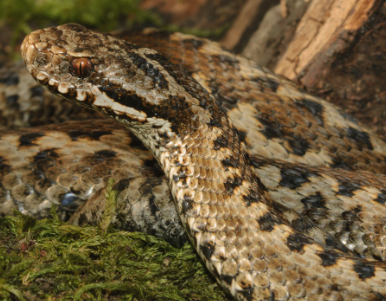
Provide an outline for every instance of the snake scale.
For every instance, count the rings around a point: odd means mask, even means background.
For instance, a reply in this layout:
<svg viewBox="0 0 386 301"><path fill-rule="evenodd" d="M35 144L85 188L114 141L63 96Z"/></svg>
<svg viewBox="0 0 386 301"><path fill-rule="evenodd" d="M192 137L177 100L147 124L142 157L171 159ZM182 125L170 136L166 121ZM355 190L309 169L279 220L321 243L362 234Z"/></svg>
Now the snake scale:
<svg viewBox="0 0 386 301"><path fill-rule="evenodd" d="M44 216L52 203L77 207L77 201L88 198L94 190L103 189L107 177L114 176L119 180L123 201L129 201L125 191L144 191L144 182L155 189L150 199L161 199L159 206L173 202L188 236L207 267L222 286L238 300L386 300L384 205L386 199L384 170L386 144L354 119L329 103L299 90L295 85L246 59L232 54L215 43L182 34L167 34L152 30L120 39L111 35L93 32L80 25L69 24L32 32L22 43L22 55L28 70L37 81L53 93L118 120L122 125L105 120L79 121L2 133L0 141L1 173L0 210L6 214L15 207L27 213ZM80 222L91 218L87 213L99 207L98 195L93 195L95 208L84 206L75 214ZM124 130L123 126L130 129L154 155L166 177L162 177L152 157L135 138ZM167 209L165 215L169 215L178 229L172 209ZM171 224L158 226L163 230Z"/></svg>

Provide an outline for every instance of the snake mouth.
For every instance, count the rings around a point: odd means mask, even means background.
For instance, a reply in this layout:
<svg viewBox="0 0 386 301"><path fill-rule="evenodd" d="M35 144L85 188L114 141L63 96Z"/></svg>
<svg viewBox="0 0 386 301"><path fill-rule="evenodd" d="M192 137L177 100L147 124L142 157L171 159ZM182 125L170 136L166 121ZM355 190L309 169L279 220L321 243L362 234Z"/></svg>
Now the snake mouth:
<svg viewBox="0 0 386 301"><path fill-rule="evenodd" d="M27 68L35 80L53 93L71 101L109 115L122 116L133 121L145 122L147 115L139 109L137 93L134 89L134 84L131 78L135 73L131 61L127 59L127 43L122 40L120 47L117 47L118 40L106 34L93 33L83 26L76 24L68 24L32 32L22 41L21 50L22 56ZM104 42L104 38L111 42L108 47ZM115 48L120 48L120 52Z"/></svg>
<svg viewBox="0 0 386 301"><path fill-rule="evenodd" d="M125 119L129 122L139 122L143 123L148 121L157 126L162 118L162 124L171 119L180 119L196 114L190 110L203 112L198 117L209 122L210 116L204 111L210 96L197 82L169 62L165 57L153 50L137 46L108 34L94 32L80 25L74 24L68 24L35 31L28 35L24 40L21 47L22 55L27 68L35 80L52 92L71 101L101 112L118 119Z"/></svg>

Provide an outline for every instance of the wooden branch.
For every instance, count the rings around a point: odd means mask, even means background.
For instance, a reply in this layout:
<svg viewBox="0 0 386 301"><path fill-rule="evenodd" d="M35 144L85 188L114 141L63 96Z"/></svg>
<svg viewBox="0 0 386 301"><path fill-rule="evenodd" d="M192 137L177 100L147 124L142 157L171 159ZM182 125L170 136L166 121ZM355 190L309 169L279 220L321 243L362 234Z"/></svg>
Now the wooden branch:
<svg viewBox="0 0 386 301"><path fill-rule="evenodd" d="M201 0L197 2L182 2L185 6L182 19L175 15L179 6L171 5L179 0L144 0L143 3L160 11L182 26L188 24L194 27L211 29L230 24L229 30L220 41L225 47L241 53L262 65L299 83L303 88L337 104L386 138L386 4L384 0L238 0L238 9L231 15L232 1L220 0L215 1ZM177 13L181 16L181 10Z"/></svg>

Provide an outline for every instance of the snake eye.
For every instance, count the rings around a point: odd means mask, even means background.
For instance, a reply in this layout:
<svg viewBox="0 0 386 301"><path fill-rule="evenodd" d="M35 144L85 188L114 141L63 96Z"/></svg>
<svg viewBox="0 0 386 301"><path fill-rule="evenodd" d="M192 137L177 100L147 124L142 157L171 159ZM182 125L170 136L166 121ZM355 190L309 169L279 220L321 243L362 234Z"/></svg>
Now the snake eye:
<svg viewBox="0 0 386 301"><path fill-rule="evenodd" d="M93 70L93 66L90 59L86 58L77 58L79 59L74 59L71 64L72 66L72 73L77 76L83 78L89 75L92 70Z"/></svg>

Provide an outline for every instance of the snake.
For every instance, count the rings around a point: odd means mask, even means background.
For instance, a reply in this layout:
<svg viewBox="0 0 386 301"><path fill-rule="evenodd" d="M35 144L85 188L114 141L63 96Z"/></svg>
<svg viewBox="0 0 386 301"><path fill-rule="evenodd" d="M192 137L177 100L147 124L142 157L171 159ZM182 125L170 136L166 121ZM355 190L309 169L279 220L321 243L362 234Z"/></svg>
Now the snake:
<svg viewBox="0 0 386 301"><path fill-rule="evenodd" d="M11 192L1 208L31 204L32 211L39 212L49 206L46 202L37 206L35 189L70 203L75 192L87 194L87 188L73 184L73 178L52 163L56 157L74 164L73 173L79 175L84 164L107 163L94 169L94 174L102 174L103 167L122 168L120 177L127 180L134 157L119 156L129 152L127 145L136 140L122 128L128 128L151 152L164 174L164 178L152 171L151 177L163 180L170 190L170 198L191 242L208 269L222 287L237 300L382 300L386 299L384 254L385 178L385 143L364 126L335 106L298 88L294 83L277 75L247 59L230 53L216 43L182 34L166 35L155 30L145 31L143 41L118 38L110 34L94 32L76 23L34 31L24 39L21 48L23 59L33 78L52 93L115 119L119 124L101 120L86 123L78 121L2 134L0 150L4 155L1 162L3 170L32 150L38 153L34 159L47 174L25 173L22 184L14 185L17 177L12 175L2 179L2 190ZM133 153L144 161L151 161L150 153L139 148ZM86 155L82 166L73 159L72 154L80 155ZM88 174L83 179L102 185L95 175ZM72 186L71 192L62 193L58 184ZM19 170L27 170L31 164L18 165ZM159 39L169 40L156 50ZM108 151L100 142L116 146ZM52 187L47 179L56 179L57 184ZM97 151L92 157L87 148ZM65 145L72 145L72 151L65 149ZM183 48L178 58L172 59ZM81 219L88 218L83 211Z"/></svg>

